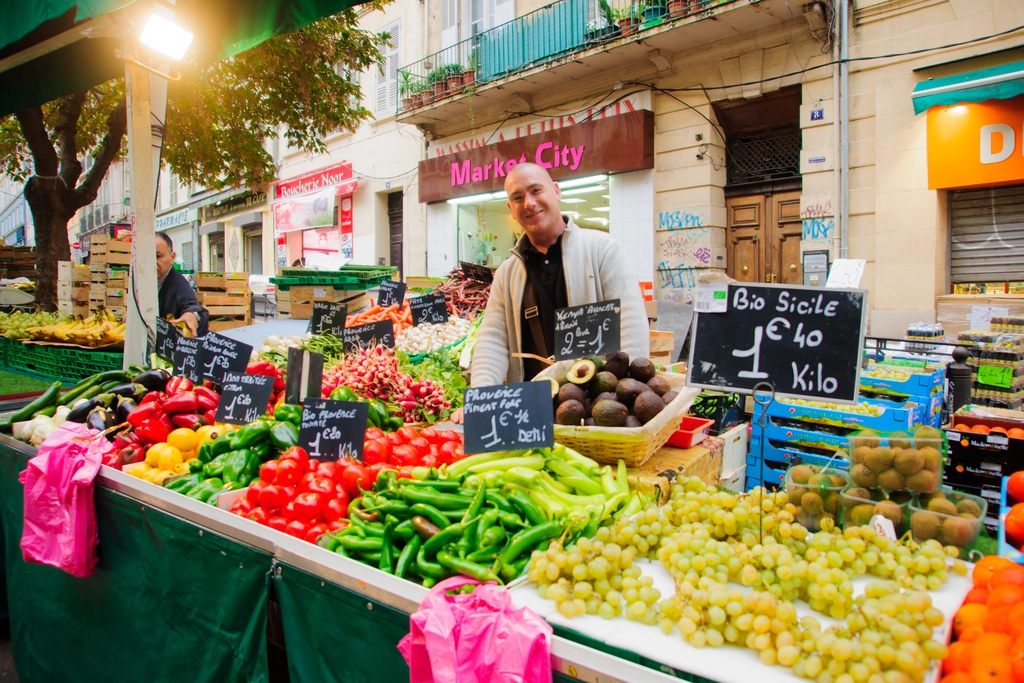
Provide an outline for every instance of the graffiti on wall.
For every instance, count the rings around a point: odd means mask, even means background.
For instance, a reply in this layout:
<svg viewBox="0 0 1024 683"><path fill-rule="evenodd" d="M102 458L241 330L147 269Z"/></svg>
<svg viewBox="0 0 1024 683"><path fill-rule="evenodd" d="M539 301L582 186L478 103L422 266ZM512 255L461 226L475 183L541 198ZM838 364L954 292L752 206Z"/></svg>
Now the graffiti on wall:
<svg viewBox="0 0 1024 683"><path fill-rule="evenodd" d="M832 207L831 201L825 201L827 202L813 204L809 205L802 210L801 214L801 218L806 219L811 219L829 217L834 215Z"/></svg>
<svg viewBox="0 0 1024 683"><path fill-rule="evenodd" d="M802 239L806 240L813 239L830 239L833 234L835 226L834 218L811 218L802 220Z"/></svg>
<svg viewBox="0 0 1024 683"><path fill-rule="evenodd" d="M690 267L708 267L712 265L712 252L709 228L687 230L662 238L658 247L658 255L662 262L659 268L664 269L674 269Z"/></svg>
<svg viewBox="0 0 1024 683"><path fill-rule="evenodd" d="M663 261L657 266L658 284L657 300L683 304L693 304L695 292L698 275L703 272L708 272L704 268L690 267L672 267L668 261Z"/></svg>
<svg viewBox="0 0 1024 683"><path fill-rule="evenodd" d="M706 226L708 222L707 217L703 213L689 210L680 209L676 210L663 211L659 213L659 230L680 230L690 228L700 228Z"/></svg>

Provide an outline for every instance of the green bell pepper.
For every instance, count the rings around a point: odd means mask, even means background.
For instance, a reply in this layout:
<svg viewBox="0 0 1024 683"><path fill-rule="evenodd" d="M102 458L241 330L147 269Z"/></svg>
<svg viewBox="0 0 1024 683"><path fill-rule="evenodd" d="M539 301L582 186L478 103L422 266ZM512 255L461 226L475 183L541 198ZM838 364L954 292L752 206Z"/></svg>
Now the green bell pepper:
<svg viewBox="0 0 1024 683"><path fill-rule="evenodd" d="M351 389L345 386L338 386L330 393L330 400L349 401L356 402L360 400L359 396L354 393Z"/></svg>
<svg viewBox="0 0 1024 683"><path fill-rule="evenodd" d="M228 481L218 490L211 495L206 501L210 505L216 506L220 496L230 491L240 489L243 487L233 482Z"/></svg>
<svg viewBox="0 0 1024 683"><path fill-rule="evenodd" d="M264 441L248 448L249 451L255 454L259 462L264 462L270 459L272 455L276 455L273 450L269 442Z"/></svg>
<svg viewBox="0 0 1024 683"><path fill-rule="evenodd" d="M213 449L215 441L205 441L200 445L196 458L201 465L211 461L214 456Z"/></svg>
<svg viewBox="0 0 1024 683"><path fill-rule="evenodd" d="M280 404L274 411L274 418L280 422L286 422L294 425L297 427L301 425L302 411L302 407L297 405L289 404Z"/></svg>
<svg viewBox="0 0 1024 683"><path fill-rule="evenodd" d="M230 450L236 450L244 448L249 448L269 437L271 429L270 423L263 421L258 421L245 426L238 430L229 433L228 438L230 442L231 446Z"/></svg>
<svg viewBox="0 0 1024 683"><path fill-rule="evenodd" d="M225 456L222 478L227 483L238 484L246 472L247 466L250 456L250 451L242 449L232 451Z"/></svg>
<svg viewBox="0 0 1024 683"><path fill-rule="evenodd" d="M400 417L389 417L386 423L386 426L382 428L385 431L392 432L396 431L404 426L404 420Z"/></svg>
<svg viewBox="0 0 1024 683"><path fill-rule="evenodd" d="M227 458L230 454L230 452L216 456L211 462L207 463L203 466L203 474L205 478L220 478L223 474L227 462Z"/></svg>
<svg viewBox="0 0 1024 683"><path fill-rule="evenodd" d="M224 486L223 480L219 478L209 478L193 487L186 495L190 498L197 500L201 502L205 502L215 493Z"/></svg>
<svg viewBox="0 0 1024 683"><path fill-rule="evenodd" d="M188 475L178 478L166 484L165 488L182 494L186 494L195 486L202 481L202 476L197 473L192 473Z"/></svg>
<svg viewBox="0 0 1024 683"><path fill-rule="evenodd" d="M288 421L274 423L270 431L270 441L274 448L279 451L283 451L298 444L299 436L299 427Z"/></svg>
<svg viewBox="0 0 1024 683"><path fill-rule="evenodd" d="M369 404L369 410L368 414L371 421L376 427L383 429L387 424L389 417L387 410L381 402L377 400L370 400L366 402Z"/></svg>
<svg viewBox="0 0 1024 683"><path fill-rule="evenodd" d="M190 473L202 473L203 468L206 463L202 462L198 457L192 459L188 462L189 468Z"/></svg>
<svg viewBox="0 0 1024 683"><path fill-rule="evenodd" d="M210 457L207 463L220 455L224 454L233 450L229 436L230 435L224 435L213 441L210 451Z"/></svg>

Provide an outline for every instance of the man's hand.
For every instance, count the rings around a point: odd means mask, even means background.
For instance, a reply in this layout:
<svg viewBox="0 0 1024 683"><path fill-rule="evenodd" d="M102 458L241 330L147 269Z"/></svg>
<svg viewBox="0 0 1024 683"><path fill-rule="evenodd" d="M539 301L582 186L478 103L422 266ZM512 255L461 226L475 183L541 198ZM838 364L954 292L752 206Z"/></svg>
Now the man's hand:
<svg viewBox="0 0 1024 683"><path fill-rule="evenodd" d="M457 424L463 424L464 420L464 412L463 408L459 408L452 413L449 419L452 423Z"/></svg>
<svg viewBox="0 0 1024 683"><path fill-rule="evenodd" d="M190 331L192 337L197 336L198 326L198 319L195 313L191 312L186 312L176 319L171 321L173 325L179 322L184 322Z"/></svg>

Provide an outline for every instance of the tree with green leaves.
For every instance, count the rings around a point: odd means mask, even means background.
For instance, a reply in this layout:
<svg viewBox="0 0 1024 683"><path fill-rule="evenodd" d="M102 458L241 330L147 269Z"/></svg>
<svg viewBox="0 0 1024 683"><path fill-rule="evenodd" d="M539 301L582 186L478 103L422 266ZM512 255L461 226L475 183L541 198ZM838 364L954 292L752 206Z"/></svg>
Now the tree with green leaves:
<svg viewBox="0 0 1024 683"><path fill-rule="evenodd" d="M217 189L244 186L262 190L277 177L274 161L264 142L283 131L290 146L312 153L325 152L324 137L337 130L353 130L372 114L360 104L359 88L345 77L339 66L356 72L382 61L381 49L390 37L359 29L356 22L361 11L382 8L388 0L376 0L273 39L243 53L205 67L183 62L181 79L169 83L163 159L182 181ZM37 254L36 303L45 310L56 310L57 261L70 259L67 225L79 209L93 202L112 161L126 154L126 106L123 78L0 118L0 170L16 180L25 181L24 193L34 219ZM93 165L85 172L82 159L91 156Z"/></svg>

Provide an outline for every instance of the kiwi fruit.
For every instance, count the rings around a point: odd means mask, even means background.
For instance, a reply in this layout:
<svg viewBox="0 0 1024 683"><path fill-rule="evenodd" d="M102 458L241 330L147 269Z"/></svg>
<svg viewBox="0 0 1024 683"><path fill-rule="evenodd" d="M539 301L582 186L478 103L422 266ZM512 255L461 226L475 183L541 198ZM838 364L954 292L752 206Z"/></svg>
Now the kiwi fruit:
<svg viewBox="0 0 1024 683"><path fill-rule="evenodd" d="M880 437L872 430L863 430L852 435L853 438L851 444L855 448L863 446L870 448L874 448L879 446L881 442Z"/></svg>
<svg viewBox="0 0 1024 683"><path fill-rule="evenodd" d="M911 446L910 435L902 431L895 431L890 434L888 441L890 447L894 449L899 448L910 448Z"/></svg>
<svg viewBox="0 0 1024 683"><path fill-rule="evenodd" d="M911 490L917 492L924 492L931 491L938 487L939 482L936 474L928 470L921 470L910 475L906 479L906 487Z"/></svg>
<svg viewBox="0 0 1024 683"><path fill-rule="evenodd" d="M880 446L874 448L869 451L865 459L865 464L872 470L877 473L882 472L892 467L895 455L892 449Z"/></svg>
<svg viewBox="0 0 1024 683"><path fill-rule="evenodd" d="M840 488L846 486L848 482L845 477L837 474L826 474L826 478L830 481L833 488Z"/></svg>
<svg viewBox="0 0 1024 683"><path fill-rule="evenodd" d="M863 526L869 524L874 514L875 505L867 504L859 504L850 509L848 516L849 522L855 526Z"/></svg>
<svg viewBox="0 0 1024 683"><path fill-rule="evenodd" d="M888 490L895 490L904 488L905 483L902 475L894 469L889 469L878 474L877 482L879 487Z"/></svg>
<svg viewBox="0 0 1024 683"><path fill-rule="evenodd" d="M923 541L936 538L938 536L942 523L939 517L935 514L925 511L916 511L911 515L910 522L911 530L916 541Z"/></svg>
<svg viewBox="0 0 1024 683"><path fill-rule="evenodd" d="M911 475L923 469L925 464L925 457L918 449L906 448L897 453L893 461L893 467L899 472L904 475Z"/></svg>
<svg viewBox="0 0 1024 683"><path fill-rule="evenodd" d="M815 471L815 473L809 478L807 482L808 486L817 487L827 485L826 476L825 474L819 471Z"/></svg>
<svg viewBox="0 0 1024 683"><path fill-rule="evenodd" d="M865 464L859 464L852 467L850 473L851 480L856 486L869 488L878 485L878 481L877 474Z"/></svg>
<svg viewBox="0 0 1024 683"><path fill-rule="evenodd" d="M959 514L956 505L947 499L943 498L934 498L928 502L926 509L931 512L939 513L944 515L955 516Z"/></svg>
<svg viewBox="0 0 1024 683"><path fill-rule="evenodd" d="M901 505L909 502L913 498L913 494L908 491L894 491L889 494L888 499Z"/></svg>
<svg viewBox="0 0 1024 683"><path fill-rule="evenodd" d="M972 543L975 539L977 531L977 524L969 520L958 517L949 517L942 522L942 527L941 532L942 540L945 544L963 548Z"/></svg>
<svg viewBox="0 0 1024 683"><path fill-rule="evenodd" d="M932 472L937 473L939 469L941 458L939 451L935 448L930 446L926 446L919 449L923 456L925 461L924 468Z"/></svg>
<svg viewBox="0 0 1024 683"><path fill-rule="evenodd" d="M878 502L874 507L874 514L881 515L893 522L894 525L898 525L902 522L903 516L903 508L898 504L892 501L887 500Z"/></svg>
<svg viewBox="0 0 1024 683"><path fill-rule="evenodd" d="M824 498L824 503L823 508L825 512L834 516L837 515L841 498L841 493L835 491L825 493Z"/></svg>
<svg viewBox="0 0 1024 683"><path fill-rule="evenodd" d="M795 485L791 485L787 487L786 492L790 503L799 507L803 495L807 493L808 489L804 487Z"/></svg>
<svg viewBox="0 0 1024 683"><path fill-rule="evenodd" d="M871 449L865 446L860 446L853 449L850 458L851 464L861 464L866 463L867 456L871 451Z"/></svg>
<svg viewBox="0 0 1024 683"><path fill-rule="evenodd" d="M789 470L791 481L797 484L807 484L813 475L815 474L813 469L809 466L805 465L796 465Z"/></svg>
<svg viewBox="0 0 1024 683"><path fill-rule="evenodd" d="M918 448L922 448L926 446L934 446L934 443L929 443L943 438L943 432L936 428L928 426L921 426L915 431L913 436Z"/></svg>
<svg viewBox="0 0 1024 683"><path fill-rule="evenodd" d="M807 512L812 515L820 515L824 507L824 502L821 494L815 491L809 491L802 496L801 501L801 507Z"/></svg>
<svg viewBox="0 0 1024 683"><path fill-rule="evenodd" d="M647 386L660 397L662 397L669 392L671 388L668 382L660 376L655 376L647 381Z"/></svg>
<svg viewBox="0 0 1024 683"><path fill-rule="evenodd" d="M982 513L981 506L973 500L965 498L956 503L956 509L960 515L968 514L972 515L974 519L980 518Z"/></svg>

